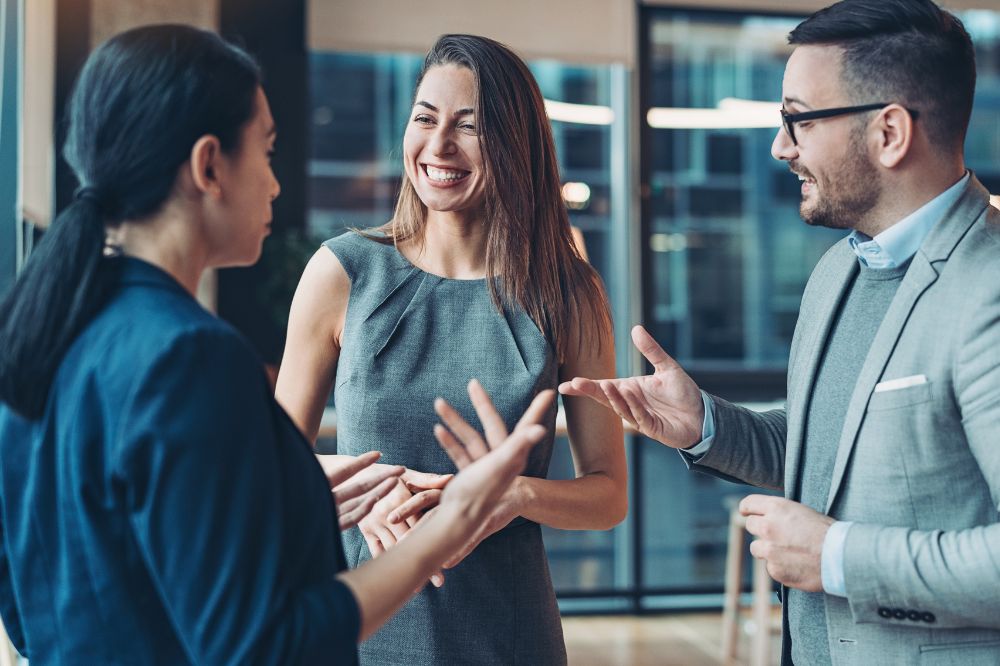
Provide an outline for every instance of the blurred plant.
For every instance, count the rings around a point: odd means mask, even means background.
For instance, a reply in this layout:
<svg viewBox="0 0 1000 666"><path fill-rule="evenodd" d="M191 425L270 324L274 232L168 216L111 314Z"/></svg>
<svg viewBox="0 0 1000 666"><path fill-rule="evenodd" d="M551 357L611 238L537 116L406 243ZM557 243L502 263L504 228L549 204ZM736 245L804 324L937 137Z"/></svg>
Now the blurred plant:
<svg viewBox="0 0 1000 666"><path fill-rule="evenodd" d="M281 333L282 339L287 329L289 310L294 293L303 270L308 261L325 239L317 237L300 230L287 230L277 230L265 241L261 258L258 264L262 277L259 295L259 300L264 310L261 314Z"/></svg>

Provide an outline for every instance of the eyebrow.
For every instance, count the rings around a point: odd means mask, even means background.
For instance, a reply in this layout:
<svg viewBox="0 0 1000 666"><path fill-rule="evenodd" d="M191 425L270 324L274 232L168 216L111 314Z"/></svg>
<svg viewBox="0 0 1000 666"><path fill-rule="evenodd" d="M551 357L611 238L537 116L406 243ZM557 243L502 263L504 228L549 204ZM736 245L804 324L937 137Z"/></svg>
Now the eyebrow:
<svg viewBox="0 0 1000 666"><path fill-rule="evenodd" d="M430 103L426 101L416 101L415 106L421 106L435 112L439 112L439 109ZM466 107L458 110L453 114L456 116L469 115L474 113L474 109L470 107Z"/></svg>
<svg viewBox="0 0 1000 666"><path fill-rule="evenodd" d="M785 96L783 99L783 104L795 104L803 107L807 109L813 108L808 104L798 98Z"/></svg>

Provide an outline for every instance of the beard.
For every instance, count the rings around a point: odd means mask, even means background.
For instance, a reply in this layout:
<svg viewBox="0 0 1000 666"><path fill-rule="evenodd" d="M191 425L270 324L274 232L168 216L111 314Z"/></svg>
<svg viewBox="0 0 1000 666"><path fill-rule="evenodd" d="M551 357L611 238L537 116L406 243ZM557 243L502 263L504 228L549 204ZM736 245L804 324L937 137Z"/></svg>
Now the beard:
<svg viewBox="0 0 1000 666"><path fill-rule="evenodd" d="M812 203L803 199L800 205L800 215L807 224L835 229L855 229L875 206L881 196L882 190L878 171L867 155L861 138L854 134L845 158L838 164L827 170L831 177L826 178L822 184L806 169L793 161L788 165L792 170L816 183L812 195Z"/></svg>

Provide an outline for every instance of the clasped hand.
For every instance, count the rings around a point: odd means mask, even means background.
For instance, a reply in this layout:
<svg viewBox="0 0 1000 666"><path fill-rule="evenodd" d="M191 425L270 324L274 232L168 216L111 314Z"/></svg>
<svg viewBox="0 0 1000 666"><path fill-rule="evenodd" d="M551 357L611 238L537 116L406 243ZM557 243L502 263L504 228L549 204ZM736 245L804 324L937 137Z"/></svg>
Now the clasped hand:
<svg viewBox="0 0 1000 666"><path fill-rule="evenodd" d="M377 557L403 539L414 526L421 521L424 515L438 505L444 488L453 476L424 473L406 469L384 496L376 502L369 513L359 521L358 526L373 558ZM439 572L431 576L431 581L437 588L444 584L443 575Z"/></svg>

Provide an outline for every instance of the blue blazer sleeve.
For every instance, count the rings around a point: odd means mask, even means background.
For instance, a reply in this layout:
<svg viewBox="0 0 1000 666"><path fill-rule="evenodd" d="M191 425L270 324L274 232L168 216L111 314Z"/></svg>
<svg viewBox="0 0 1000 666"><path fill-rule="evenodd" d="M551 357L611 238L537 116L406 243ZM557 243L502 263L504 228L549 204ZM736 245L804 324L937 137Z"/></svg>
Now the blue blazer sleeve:
<svg viewBox="0 0 1000 666"><path fill-rule="evenodd" d="M280 410L274 402L258 361L244 341L230 331L210 328L188 332L175 339L137 383L124 408L117 458L131 527L155 587L192 662L220 664L356 663L360 610L350 590L329 572L304 585L287 562L308 560L303 553L288 553L289 535L302 526L290 523L287 503L292 496L302 500L303 487L318 470L305 468L314 461L302 438L281 438ZM324 520L332 509L329 490L317 478L319 500L302 520ZM302 469L291 475L279 474L299 452ZM338 533L331 527L332 538L339 549Z"/></svg>

